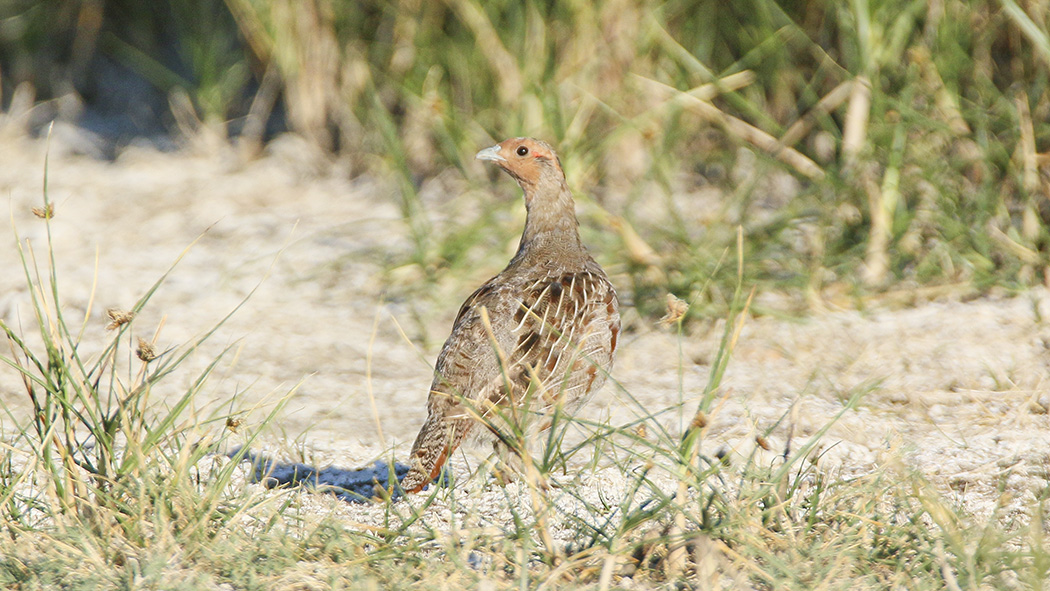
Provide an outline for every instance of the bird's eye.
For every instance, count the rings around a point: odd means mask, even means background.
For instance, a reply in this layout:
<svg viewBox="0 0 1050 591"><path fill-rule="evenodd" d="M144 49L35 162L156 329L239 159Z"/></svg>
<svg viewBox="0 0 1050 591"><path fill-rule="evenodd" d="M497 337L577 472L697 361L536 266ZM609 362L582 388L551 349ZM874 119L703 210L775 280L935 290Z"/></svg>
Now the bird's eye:
<svg viewBox="0 0 1050 591"><path fill-rule="evenodd" d="M520 156L524 156L528 154L529 150L526 146L520 146L516 151L516 153Z"/></svg>

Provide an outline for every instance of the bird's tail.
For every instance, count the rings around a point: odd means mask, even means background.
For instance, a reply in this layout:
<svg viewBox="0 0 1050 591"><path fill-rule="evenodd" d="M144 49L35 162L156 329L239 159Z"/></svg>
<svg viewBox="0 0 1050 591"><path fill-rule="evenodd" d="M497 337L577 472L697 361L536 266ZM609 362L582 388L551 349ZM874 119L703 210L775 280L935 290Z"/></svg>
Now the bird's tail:
<svg viewBox="0 0 1050 591"><path fill-rule="evenodd" d="M410 470L400 483L403 490L409 493L418 492L437 477L448 458L460 445L476 422L469 418L453 419L430 415L414 441L410 457Z"/></svg>

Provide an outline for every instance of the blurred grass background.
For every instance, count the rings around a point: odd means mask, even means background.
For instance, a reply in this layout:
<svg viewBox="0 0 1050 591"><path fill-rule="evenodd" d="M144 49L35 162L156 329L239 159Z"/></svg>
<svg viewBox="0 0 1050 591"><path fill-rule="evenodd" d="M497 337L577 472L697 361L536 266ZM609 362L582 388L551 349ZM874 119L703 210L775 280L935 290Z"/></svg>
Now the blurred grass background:
<svg viewBox="0 0 1050 591"><path fill-rule="evenodd" d="M535 135L557 145L592 235L586 237L616 274L625 277L642 314L660 314L667 290L691 300L694 316L725 312L735 272L720 262L743 225L749 264L747 281L764 286L755 311L862 307L871 296L903 302L943 296L966 297L1000 285L1011 291L1047 281L1048 219L1050 11L1045 0L786 2L759 0L725 3L702 0L578 2L422 0L171 0L143 3L126 0L1 0L0 7L0 95L9 119L34 132L51 116L91 121L119 144L132 135L208 132L239 144L246 158L255 157L278 132L293 131L333 157L349 160L355 173L391 178L416 250L406 263L429 278L436 269L478 266L470 246L506 233L485 210L458 221L458 229L434 229L420 200L433 179L446 194L469 186L467 167L477 149L510 135Z"/></svg>

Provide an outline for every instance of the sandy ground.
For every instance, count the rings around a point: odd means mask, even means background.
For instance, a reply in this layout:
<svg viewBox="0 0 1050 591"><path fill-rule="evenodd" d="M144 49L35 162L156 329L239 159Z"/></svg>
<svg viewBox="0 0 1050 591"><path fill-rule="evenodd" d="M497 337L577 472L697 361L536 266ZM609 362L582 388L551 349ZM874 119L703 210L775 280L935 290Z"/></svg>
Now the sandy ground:
<svg viewBox="0 0 1050 591"><path fill-rule="evenodd" d="M159 388L158 397L177 395L224 346L235 347L196 403L200 417L227 409L267 408L298 384L272 435L274 453L317 466L361 467L391 454L402 461L424 416L431 365L461 300L473 289L461 281L448 301L412 303L389 297L384 276L410 249L406 231L387 185L356 179L339 165L319 165L293 138L279 140L264 159L241 165L231 153L159 153L147 148L126 150L113 164L90 159L57 136L51 150L50 195L57 208L51 228L67 318L81 318L92 301L81 352L88 355L108 340L106 308L129 308L189 245L199 238L135 323L135 335L150 338L163 320L158 348L177 346L204 332L258 288L232 319L190 359L188 368ZM933 302L912 309L834 312L792 321L766 317L748 320L726 377L723 402L711 420L706 450L748 454L756 438L785 417L769 436L774 454L791 436L794 450L841 410L856 389L871 390L826 434L822 465L859 474L893 458L903 458L975 514L987 514L999 499L1001 482L1011 494L1004 517L1024 510L1047 479L1050 444L1050 354L1050 295L1040 289L1015 298ZM684 338L680 365L678 337L626 311L629 329L619 349L613 377L652 411L684 401L690 409L705 384L720 327ZM41 205L45 148L42 140L0 139L0 197L8 203L15 229L42 254L46 227L30 210ZM0 235L0 319L31 334L32 312L9 223ZM586 417L621 424L637 415L616 388L608 385L584 411ZM325 495L312 495L320 513L342 512L358 522L379 519L367 507L353 506ZM17 415L28 408L16 374L0 366L0 396ZM591 477L597 488L618 486L616 474L606 471ZM424 202L442 224L441 201ZM679 415L669 413L668 428L679 430ZM504 492L479 492L503 500Z"/></svg>

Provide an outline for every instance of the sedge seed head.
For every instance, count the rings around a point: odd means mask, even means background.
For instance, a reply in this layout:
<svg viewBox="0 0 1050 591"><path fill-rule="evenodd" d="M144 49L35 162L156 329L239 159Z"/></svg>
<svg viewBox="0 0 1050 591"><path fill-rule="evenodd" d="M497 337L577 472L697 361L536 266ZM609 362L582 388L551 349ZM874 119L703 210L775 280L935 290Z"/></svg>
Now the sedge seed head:
<svg viewBox="0 0 1050 591"><path fill-rule="evenodd" d="M138 339L138 346L136 352L137 357L141 360L147 363L155 359L157 355L153 344L140 337Z"/></svg>
<svg viewBox="0 0 1050 591"><path fill-rule="evenodd" d="M111 322L106 326L106 330L112 330L130 322L134 317L134 312L132 312L111 308L106 311L107 316Z"/></svg>
<svg viewBox="0 0 1050 591"><path fill-rule="evenodd" d="M699 410L693 418L690 424L690 429L701 429L707 426L708 423L705 411Z"/></svg>
<svg viewBox="0 0 1050 591"><path fill-rule="evenodd" d="M689 304L684 300L679 298L673 294L668 293L666 297L666 313L658 322L659 325L666 327L674 325L680 322L685 316L689 308Z"/></svg>
<svg viewBox="0 0 1050 591"><path fill-rule="evenodd" d="M45 207L32 207L32 213L39 218L47 220L54 218L54 205L51 203L47 203Z"/></svg>

